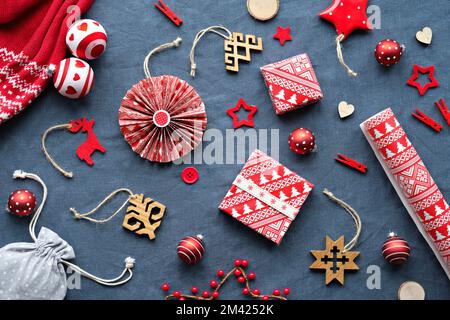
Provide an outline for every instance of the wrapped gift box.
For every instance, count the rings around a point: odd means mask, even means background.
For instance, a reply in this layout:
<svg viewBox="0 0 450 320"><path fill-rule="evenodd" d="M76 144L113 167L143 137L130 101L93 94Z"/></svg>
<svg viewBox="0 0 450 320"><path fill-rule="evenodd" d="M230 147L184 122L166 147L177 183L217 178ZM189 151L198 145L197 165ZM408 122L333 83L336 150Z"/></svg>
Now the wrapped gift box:
<svg viewBox="0 0 450 320"><path fill-rule="evenodd" d="M290 58L261 67L261 72L264 78L277 116L309 104L317 102L323 98L323 94L313 68L310 60L307 54L301 54Z"/></svg>
<svg viewBox="0 0 450 320"><path fill-rule="evenodd" d="M289 227L299 212L299 210L312 190L314 185L290 170L272 158L257 149L251 156L243 168L234 181L233 184L218 208L277 244L280 244Z"/></svg>

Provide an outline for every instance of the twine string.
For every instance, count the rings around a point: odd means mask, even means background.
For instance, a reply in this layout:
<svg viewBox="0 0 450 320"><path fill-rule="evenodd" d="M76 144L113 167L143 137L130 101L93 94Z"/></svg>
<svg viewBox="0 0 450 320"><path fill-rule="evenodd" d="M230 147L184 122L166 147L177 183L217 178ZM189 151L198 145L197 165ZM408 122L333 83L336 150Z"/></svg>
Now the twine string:
<svg viewBox="0 0 450 320"><path fill-rule="evenodd" d="M150 78L151 76L149 68L149 61L151 57L155 54L167 49L175 47L179 47L182 41L182 38L178 37L173 41L168 43L166 43L161 45L151 50L145 58L143 64L144 72L147 78Z"/></svg>
<svg viewBox="0 0 450 320"><path fill-rule="evenodd" d="M190 58L191 70L190 75L194 78L196 74L197 66L195 62L195 50L202 37L209 32L214 33L227 40L228 38L228 40L232 38L232 34L226 27L219 25L215 25L217 26L211 26L207 28L200 30L196 35L194 39L192 47L190 53ZM220 30L224 31L226 34L220 32Z"/></svg>
<svg viewBox="0 0 450 320"><path fill-rule="evenodd" d="M338 198L332 193L327 189L326 188L323 192L329 199L336 203L344 209L353 219L355 223L356 229L356 233L352 240L346 244L344 248L344 252L352 250L356 244L360 236L362 227L361 219L355 209L354 209L348 204L342 200Z"/></svg>
<svg viewBox="0 0 450 320"><path fill-rule="evenodd" d="M356 77L358 74L351 69L345 62L343 56L341 43L345 37L345 36L346 35L342 34L336 37L336 46L337 56L340 63L346 70L348 75L352 77Z"/></svg>
<svg viewBox="0 0 450 320"><path fill-rule="evenodd" d="M58 171L66 177L68 178L72 178L73 176L73 172L67 171L60 166L53 158L49 153L47 149L45 144L47 137L49 133L55 130L70 129L72 125L68 124L63 124L59 125L56 125L49 128L45 131L41 138L41 146L46 158L51 165Z"/></svg>

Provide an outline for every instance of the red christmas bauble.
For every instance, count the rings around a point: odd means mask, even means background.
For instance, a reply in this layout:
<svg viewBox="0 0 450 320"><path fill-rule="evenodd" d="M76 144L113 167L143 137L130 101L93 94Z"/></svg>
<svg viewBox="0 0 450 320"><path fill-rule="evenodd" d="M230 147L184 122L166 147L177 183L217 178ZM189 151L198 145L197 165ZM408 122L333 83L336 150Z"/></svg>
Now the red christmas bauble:
<svg viewBox="0 0 450 320"><path fill-rule="evenodd" d="M177 247L177 252L180 259L187 264L191 264L190 265L198 263L202 258L205 252L203 241L203 236L198 235L196 236L190 236L183 238L180 242Z"/></svg>
<svg viewBox="0 0 450 320"><path fill-rule="evenodd" d="M289 137L289 141L290 149L298 154L302 155L306 155L314 151L316 147L315 137L313 133L309 130L305 128L298 128L291 133Z"/></svg>
<svg viewBox="0 0 450 320"><path fill-rule="evenodd" d="M398 265L402 264L407 261L410 255L410 248L408 242L403 239L399 237L394 233L390 233L388 238L385 242L382 248L382 253L384 257L389 263L394 265Z"/></svg>
<svg viewBox="0 0 450 320"><path fill-rule="evenodd" d="M374 54L376 59L381 65L386 66L390 66L395 64L399 62L403 54L405 47L398 42L394 40L388 39L384 39L377 44Z"/></svg>
<svg viewBox="0 0 450 320"><path fill-rule="evenodd" d="M36 196L30 191L26 189L20 189L13 192L9 197L8 202L7 209L13 214L22 217L32 214L36 206Z"/></svg>

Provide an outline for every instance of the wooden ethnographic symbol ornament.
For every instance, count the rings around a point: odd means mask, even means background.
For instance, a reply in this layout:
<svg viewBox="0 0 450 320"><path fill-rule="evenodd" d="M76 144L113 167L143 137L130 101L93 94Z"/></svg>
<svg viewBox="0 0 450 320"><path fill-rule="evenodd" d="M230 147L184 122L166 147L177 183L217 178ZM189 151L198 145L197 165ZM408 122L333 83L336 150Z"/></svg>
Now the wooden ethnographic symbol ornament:
<svg viewBox="0 0 450 320"><path fill-rule="evenodd" d="M430 45L432 41L432 29L428 27L424 27L422 30L417 32L416 34L416 38L419 42L423 44Z"/></svg>
<svg viewBox="0 0 450 320"><path fill-rule="evenodd" d="M146 235L151 240L155 239L156 235L155 232L160 226L166 210L166 206L150 198L144 198L144 194L134 194L130 189L121 188L114 191L103 200L92 210L86 213L80 213L74 208L70 208L70 210L76 219L82 219L101 224L108 222L113 218L128 204L128 205L122 226L126 229L135 233L138 235ZM109 217L102 219L96 219L89 217L97 211L107 202L120 192L125 192L129 194L129 196L125 202Z"/></svg>
<svg viewBox="0 0 450 320"><path fill-rule="evenodd" d="M407 281L402 284L399 288L398 293L398 299L401 300L425 300L425 291L423 287L418 283L413 281Z"/></svg>
<svg viewBox="0 0 450 320"><path fill-rule="evenodd" d="M329 191L326 188L323 192L330 200L336 203L344 209L354 220L356 227L356 234L349 243L345 245L345 240L343 235L337 241L333 241L328 235L326 238L326 246L325 250L312 250L311 253L316 260L310 267L310 269L317 270L325 270L325 284L327 285L335 280L344 286L344 279L345 271L355 271L360 269L354 261L359 256L359 252L355 251L351 251L358 241L361 231L361 221L357 212L348 204L342 200L336 197Z"/></svg>
<svg viewBox="0 0 450 320"><path fill-rule="evenodd" d="M342 285L344 285L344 271L359 270L359 268L354 261L359 254L359 252L353 251L344 251L344 236L341 236L337 241L333 241L330 237L326 236L326 250L312 250L311 253L316 260L310 267L310 269L325 270L325 280L326 286L334 280L338 281Z"/></svg>
<svg viewBox="0 0 450 320"><path fill-rule="evenodd" d="M197 67L195 60L195 49L202 37L209 32L214 33L225 39L224 43L225 59L226 70L235 72L239 72L239 61L251 62L251 51L262 51L263 49L262 38L254 35L250 35L237 32L231 33L226 27L220 26L211 26L198 32L195 38L190 52L191 76L195 78Z"/></svg>
<svg viewBox="0 0 450 320"><path fill-rule="evenodd" d="M129 200L129 204L122 226L126 229L135 233L138 235L147 235L151 241L156 238L155 231L160 225L165 212L166 207L150 198L144 198L143 193L138 195L133 195Z"/></svg>
<svg viewBox="0 0 450 320"><path fill-rule="evenodd" d="M350 116L354 113L355 109L353 105L348 103L344 101L341 101L338 106L338 110L340 118L342 119L346 118Z"/></svg>
<svg viewBox="0 0 450 320"><path fill-rule="evenodd" d="M250 15L254 18L258 20L263 21L269 20L276 16L279 10L280 5L278 0L247 0L247 8Z"/></svg>

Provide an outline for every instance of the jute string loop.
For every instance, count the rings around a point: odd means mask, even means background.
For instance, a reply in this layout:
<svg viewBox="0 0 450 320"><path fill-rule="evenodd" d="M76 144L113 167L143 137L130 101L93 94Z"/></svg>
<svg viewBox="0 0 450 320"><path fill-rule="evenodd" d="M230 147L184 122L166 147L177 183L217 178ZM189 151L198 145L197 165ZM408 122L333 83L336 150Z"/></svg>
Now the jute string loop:
<svg viewBox="0 0 450 320"><path fill-rule="evenodd" d="M232 37L232 33L225 27L220 25L215 25L217 26L211 26L207 28L200 30L195 37L193 43L190 53L190 58L191 70L190 75L194 78L196 74L197 64L196 66L195 59L195 51L196 47L204 35L208 33L209 32L214 33L222 37L227 40L228 39L229 41ZM220 32L220 29L221 30L227 33L225 34Z"/></svg>
<svg viewBox="0 0 450 320"><path fill-rule="evenodd" d="M60 125L56 125L49 128L45 131L41 138L41 146L46 158L50 163L53 167L66 177L68 178L72 178L73 176L73 172L67 171L62 168L50 155L47 149L45 144L48 134L53 131L56 130L70 129L72 125L68 124L62 124Z"/></svg>
<svg viewBox="0 0 450 320"><path fill-rule="evenodd" d="M135 259L128 257L125 260L125 267L121 274L117 277L113 279L106 279L100 278L86 271L75 264L62 259L61 262L62 263L76 272L77 272L83 276L92 280L100 284L107 286L118 286L123 284L127 282L131 279L133 275L132 268L134 267ZM37 238L35 232L36 225L47 199L48 191L46 184L44 182L38 175L29 173L20 170L14 171L13 178L16 179L31 179L37 182L42 186L43 190L43 194L42 201L35 213L29 225L29 232L32 239L36 242ZM124 277L127 273L128 275L125 279Z"/></svg>
<svg viewBox="0 0 450 320"><path fill-rule="evenodd" d="M92 210L86 213L80 213L74 208L69 208L70 212L74 215L74 218L80 220L82 219L99 224L105 223L109 221L117 215L126 205L131 198L135 196L131 190L124 188L120 188L110 193L105 199L104 199ZM102 207L119 193L124 192L129 193L129 196L124 202L113 214L106 218L102 219L96 219L89 217L98 211Z"/></svg>
<svg viewBox="0 0 450 320"><path fill-rule="evenodd" d="M361 220L358 214L355 209L354 209L348 204L342 200L338 198L332 193L327 189L326 188L323 192L329 199L336 203L348 212L353 219L355 223L356 229L356 233L352 240L345 245L344 250L345 251L350 251L356 244L360 236L362 227Z"/></svg>
<svg viewBox="0 0 450 320"><path fill-rule="evenodd" d="M341 43L345 36L346 35L342 34L336 37L336 48L338 59L340 63L346 70L349 76L354 77L356 77L358 74L351 69L345 62L343 56Z"/></svg>
<svg viewBox="0 0 450 320"><path fill-rule="evenodd" d="M145 57L143 65L144 71L145 74L147 78L150 78L151 76L149 68L149 61L152 56L157 53L167 49L175 47L179 47L182 41L182 38L178 37L174 40L174 41L160 45L149 52L149 54Z"/></svg>

